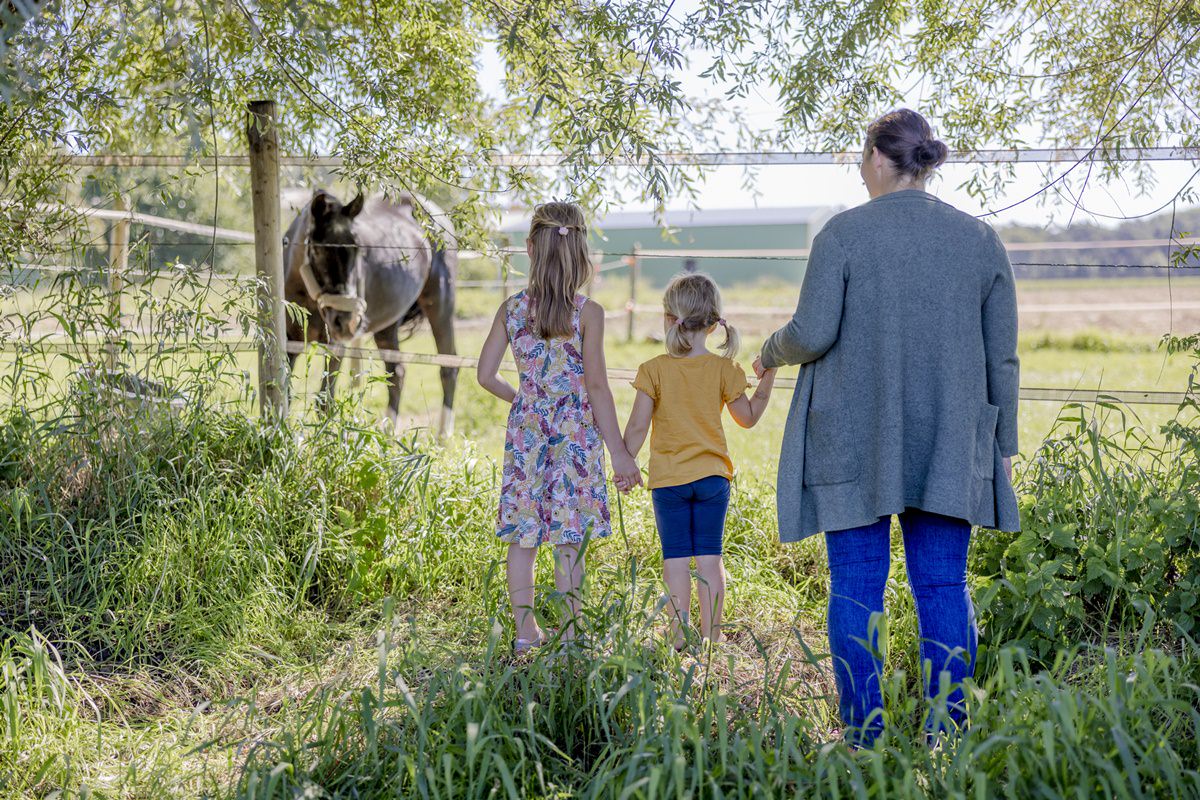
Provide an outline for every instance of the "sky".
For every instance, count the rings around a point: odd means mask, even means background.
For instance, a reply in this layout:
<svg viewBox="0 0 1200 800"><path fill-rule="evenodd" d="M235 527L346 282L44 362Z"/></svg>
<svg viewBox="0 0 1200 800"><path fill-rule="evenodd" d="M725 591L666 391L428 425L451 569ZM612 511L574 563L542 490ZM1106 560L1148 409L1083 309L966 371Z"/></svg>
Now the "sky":
<svg viewBox="0 0 1200 800"><path fill-rule="evenodd" d="M1015 167L1015 177L1000 196L991 197L986 204L959 188L977 169L969 165L951 164L942 167L927 190L968 213L981 214L1010 205L1034 194L1040 196L987 218L994 225L1013 223L1049 228L1088 222L1113 226L1120 221L1101 216L1136 216L1159 208L1192 179L1200 163L1190 161L1154 162L1148 169L1153 185L1148 191L1129 180L1107 183L1095 178L1089 181L1078 201L1062 192L1038 192L1069 164L1020 164ZM747 167L712 167L700 184L696 204L704 209L824 205L850 207L868 200L855 166L776 166L748 168L754 190L746 189ZM768 132L776 129L781 112L770 87L762 87L740 102L741 113L751 127ZM693 58L693 68L679 76L685 91L694 98L711 99L723 97L720 88L698 75L703 58ZM483 89L494 97L502 94L503 63L495 52L485 52L480 72ZM611 210L641 210L648 206L629 202ZM696 0L680 0L677 13L685 14ZM920 97L906 98L906 105L920 111ZM1028 136L1029 147L1049 146ZM668 207L684 207L688 202L682 199Z"/></svg>
<svg viewBox="0 0 1200 800"><path fill-rule="evenodd" d="M1002 195L990 198L985 204L960 188L978 168L964 164L947 164L939 169L927 188L942 199L971 214L981 214L1008 206L1036 194L1035 198L988 217L992 224L1016 223L1041 227L1063 227L1071 223L1090 222L1112 226L1118 222L1100 215L1131 216L1146 213L1167 203L1193 176L1200 164L1192 161L1154 162L1150 165L1153 187L1145 192L1130 179L1107 183L1096 177L1089 181L1079 199L1079 209L1071 196L1061 191L1038 192L1071 164L1016 164L1014 178ZM717 167L706 177L697 203L702 207L757 207L828 204L849 207L868 200L856 166L776 166L751 168L755 193L744 189L746 170L741 167ZM781 108L763 93L753 94L746 100L742 111L753 127L771 131L777 127ZM683 82L693 95L711 97L716 92L696 75L689 75ZM919 98L909 98L905 105L920 111ZM1050 146L1030 139L1030 148ZM1083 173L1083 166L1073 172L1072 176Z"/></svg>
<svg viewBox="0 0 1200 800"><path fill-rule="evenodd" d="M717 168L705 180L697 202L701 208L760 207L826 204L849 207L869 199L854 166L773 166L754 169L756 195L743 187L743 168ZM1016 223L1041 227L1064 227L1071 221L1113 225L1118 222L1097 215L1131 216L1148 212L1166 203L1192 175L1198 165L1192 162L1164 162L1151 167L1158 185L1146 195L1126 182L1107 185L1095 179L1084 192L1081 205L1096 216L1075 208L1074 202L1068 197L1049 194L1044 202L1031 200L988 218L992 225ZM984 204L958 187L973 173L971 166L951 164L941 168L927 189L942 199L969 213L979 214L1014 203L1037 192L1048 182L1043 170L1047 166L1054 170L1063 170L1067 165L1017 165L1015 180L997 197Z"/></svg>

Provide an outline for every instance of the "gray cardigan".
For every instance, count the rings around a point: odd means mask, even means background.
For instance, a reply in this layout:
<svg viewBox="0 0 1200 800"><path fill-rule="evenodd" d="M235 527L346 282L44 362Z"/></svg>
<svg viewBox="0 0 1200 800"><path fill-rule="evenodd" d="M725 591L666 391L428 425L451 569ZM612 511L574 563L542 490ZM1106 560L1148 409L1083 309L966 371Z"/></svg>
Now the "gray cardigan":
<svg viewBox="0 0 1200 800"><path fill-rule="evenodd" d="M1002 457L1017 454L1018 357L1016 300L1013 273L1001 240L989 226L920 190L889 193L833 217L815 238L794 318L768 339L761 353L764 367L803 364L785 428L777 484L780 539L792 542L817 533L861 526L911 507L1007 531L1020 530L1016 498L1003 468Z"/></svg>

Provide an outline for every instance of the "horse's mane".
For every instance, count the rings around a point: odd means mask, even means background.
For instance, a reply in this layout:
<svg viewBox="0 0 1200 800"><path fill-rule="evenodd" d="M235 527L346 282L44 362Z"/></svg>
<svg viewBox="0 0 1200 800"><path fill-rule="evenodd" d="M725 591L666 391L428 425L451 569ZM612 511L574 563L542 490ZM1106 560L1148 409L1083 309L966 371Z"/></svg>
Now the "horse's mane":
<svg viewBox="0 0 1200 800"><path fill-rule="evenodd" d="M438 205L427 198L408 191L385 196L394 206L407 210L414 220L419 221L416 210L419 206L439 230L433 231L426 230L426 235L433 245L433 260L431 264L431 279L435 278L436 271L447 269L445 261L445 245L437 240L445 235L451 237L451 247L455 233L449 215ZM400 335L402 341L411 338L424 317L419 301L413 304L400 321Z"/></svg>
<svg viewBox="0 0 1200 800"><path fill-rule="evenodd" d="M432 223L432 231L428 225L422 225L427 235L435 245L436 249L444 249L446 243L452 244L456 238L456 232L450 216L442 207L428 198L410 191L403 191L393 195L389 194L385 195L386 199L399 208L406 209L415 221L420 221L416 210L420 208Z"/></svg>

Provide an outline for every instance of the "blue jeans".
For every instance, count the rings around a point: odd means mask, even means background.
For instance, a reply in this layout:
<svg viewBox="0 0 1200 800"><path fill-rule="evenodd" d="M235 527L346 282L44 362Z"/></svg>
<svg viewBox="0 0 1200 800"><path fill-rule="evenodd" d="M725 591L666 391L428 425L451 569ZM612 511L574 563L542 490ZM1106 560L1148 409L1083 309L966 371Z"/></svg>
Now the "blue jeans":
<svg viewBox="0 0 1200 800"><path fill-rule="evenodd" d="M869 747L882 729L881 660L878 619L873 626L872 615L883 613L884 591L890 569L890 517L881 517L877 522L863 527L825 533L831 581L828 615L828 632L841 713L849 741ZM977 647L975 615L965 577L971 527L966 521L910 508L900 515L908 576L917 611L922 667L926 677L926 696L937 697L942 680L947 679L951 690L945 695L947 719L958 725L963 722L961 681L973 674ZM932 713L929 722L934 730L945 727Z"/></svg>
<svg viewBox="0 0 1200 800"><path fill-rule="evenodd" d="M730 481L720 474L677 486L655 488L651 493L656 522L662 546L663 558L668 559L722 554L724 525L730 497Z"/></svg>

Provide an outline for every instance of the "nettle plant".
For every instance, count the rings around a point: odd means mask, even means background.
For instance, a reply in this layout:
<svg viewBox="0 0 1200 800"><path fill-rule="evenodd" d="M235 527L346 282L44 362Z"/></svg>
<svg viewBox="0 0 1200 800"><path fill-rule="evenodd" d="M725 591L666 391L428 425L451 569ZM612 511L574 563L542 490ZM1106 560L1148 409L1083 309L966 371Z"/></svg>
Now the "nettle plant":
<svg viewBox="0 0 1200 800"><path fill-rule="evenodd" d="M1186 392L1174 418L1160 428L1157 438L1145 431L1126 408L1103 401L1091 409L1079 404L1068 405L1020 477L1022 532L1018 534L991 533L978 539L972 558L974 574L986 576L978 604L988 643L995 647L1012 644L1026 648L1035 659L1048 663L1060 649L1084 642L1121 643L1121 637L1155 629L1167 641L1196 637L1200 622L1200 337L1199 333L1162 340L1168 354L1190 353L1193 363Z"/></svg>

